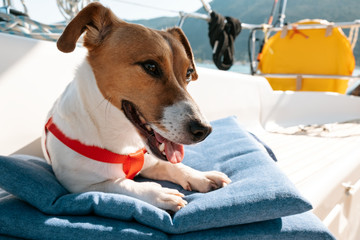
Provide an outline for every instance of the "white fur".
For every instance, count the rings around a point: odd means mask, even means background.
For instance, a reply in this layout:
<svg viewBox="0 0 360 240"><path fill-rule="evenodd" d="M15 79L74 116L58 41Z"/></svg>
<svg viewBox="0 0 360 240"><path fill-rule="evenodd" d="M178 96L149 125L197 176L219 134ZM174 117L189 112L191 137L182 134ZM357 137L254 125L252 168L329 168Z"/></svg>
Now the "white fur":
<svg viewBox="0 0 360 240"><path fill-rule="evenodd" d="M205 125L210 125L203 115L201 113L199 109L196 104L189 100L183 100L185 101L180 101L170 106L164 108L163 112L163 116L161 120L161 124L167 129L167 131L163 131L155 126L151 126L164 137L174 142L186 144L190 144L189 139L187 126L188 127L189 120L197 120L201 122Z"/></svg>
<svg viewBox="0 0 360 240"><path fill-rule="evenodd" d="M55 104L48 117L52 116L54 122L62 131L68 137L74 139L82 139L83 144L104 147L111 151L123 154L127 154L135 152L144 146L140 137L132 125L127 119L124 114L106 100L102 95L97 87L96 81L91 68L86 60L79 68L75 80L70 83L62 95ZM47 146L48 150L51 154L51 163L58 178L67 189L74 192L84 191L84 189L94 182L101 182L111 178L124 178L125 175L122 169L122 164L106 164L91 160L78 154L65 146L50 133L47 137ZM81 172L85 174L73 174L76 172ZM116 126L122 126L122 128L116 128Z"/></svg>

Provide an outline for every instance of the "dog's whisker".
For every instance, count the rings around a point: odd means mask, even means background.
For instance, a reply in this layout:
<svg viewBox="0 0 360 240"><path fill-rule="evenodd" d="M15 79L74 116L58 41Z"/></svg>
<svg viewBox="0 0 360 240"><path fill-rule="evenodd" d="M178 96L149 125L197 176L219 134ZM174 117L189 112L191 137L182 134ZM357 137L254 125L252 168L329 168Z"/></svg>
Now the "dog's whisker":
<svg viewBox="0 0 360 240"><path fill-rule="evenodd" d="M95 107L91 109L90 114L96 114L96 112L95 111L100 108L100 110L102 105L106 100L105 112L104 110L105 114L105 118L106 120L107 112L111 110L110 109L111 105L108 103L111 103L112 98L110 96L106 96L108 97L103 98Z"/></svg>
<svg viewBox="0 0 360 240"><path fill-rule="evenodd" d="M111 106L112 97L111 96L107 96L104 100L106 99L107 101L105 109L105 119L106 119L108 111L109 112L110 112Z"/></svg>

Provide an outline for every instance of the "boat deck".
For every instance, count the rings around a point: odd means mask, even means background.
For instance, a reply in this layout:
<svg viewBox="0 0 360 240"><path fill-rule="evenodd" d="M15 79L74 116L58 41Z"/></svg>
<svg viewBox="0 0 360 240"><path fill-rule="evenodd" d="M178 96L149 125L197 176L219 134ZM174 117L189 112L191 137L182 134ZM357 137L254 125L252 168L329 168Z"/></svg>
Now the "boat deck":
<svg viewBox="0 0 360 240"><path fill-rule="evenodd" d="M350 122L326 124L324 125L300 126L285 128L280 128L275 131L265 133L261 135L261 139L272 148L278 160L278 165L296 185L301 193L306 197L311 200L314 208L313 212L334 232L339 234L337 237L346 236L347 228L347 222L358 222L357 210L354 203L359 199L359 176L360 168L359 164L360 160L360 120ZM338 228L338 231L334 231L333 227ZM329 186L336 186L330 189ZM353 169L350 173L348 169ZM342 230L340 226L344 226Z"/></svg>
<svg viewBox="0 0 360 240"><path fill-rule="evenodd" d="M320 125L306 126L299 126L279 129L276 131L268 132L260 137L271 146L279 160L279 165L288 172L294 182L300 185L306 180L306 176L302 172L315 174L319 171L335 162L354 151L360 143L360 120L355 121Z"/></svg>

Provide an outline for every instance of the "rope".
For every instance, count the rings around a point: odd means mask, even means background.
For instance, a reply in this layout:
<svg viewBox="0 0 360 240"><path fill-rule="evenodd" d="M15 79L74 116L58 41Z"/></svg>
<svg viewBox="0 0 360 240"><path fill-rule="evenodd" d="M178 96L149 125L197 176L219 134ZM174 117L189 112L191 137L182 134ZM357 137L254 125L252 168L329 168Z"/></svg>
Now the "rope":
<svg viewBox="0 0 360 240"><path fill-rule="evenodd" d="M356 119L351 121L332 123L324 124L302 125L290 127L283 128L279 126L278 128L269 131L269 132L278 134L289 135L309 136L313 137L336 138L344 138L360 136L360 119Z"/></svg>
<svg viewBox="0 0 360 240"><path fill-rule="evenodd" d="M68 21L72 20L80 11L82 9L92 1L90 0L57 0L57 4L61 14L62 14L64 18Z"/></svg>
<svg viewBox="0 0 360 240"><path fill-rule="evenodd" d="M358 36L359 28L358 26L354 26L350 28L349 36L348 39L351 45L352 51L355 47L357 42Z"/></svg>
<svg viewBox="0 0 360 240"><path fill-rule="evenodd" d="M28 17L24 16L15 16L8 14L0 13L0 32L4 32L9 34L27 37L43 40L53 41L57 41L65 27L64 25L51 25L43 24L39 22L33 20Z"/></svg>
<svg viewBox="0 0 360 240"><path fill-rule="evenodd" d="M228 70L233 65L234 57L234 42L236 37L241 31L241 22L237 19L230 17L225 17L213 11L210 13L211 19L209 23L209 34L210 44L213 49L213 60L218 69L223 70Z"/></svg>

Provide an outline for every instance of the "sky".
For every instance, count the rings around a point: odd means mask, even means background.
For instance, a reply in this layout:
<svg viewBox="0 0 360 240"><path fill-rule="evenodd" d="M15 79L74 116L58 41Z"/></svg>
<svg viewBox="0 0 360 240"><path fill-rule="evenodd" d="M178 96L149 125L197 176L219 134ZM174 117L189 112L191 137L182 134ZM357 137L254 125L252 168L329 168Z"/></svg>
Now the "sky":
<svg viewBox="0 0 360 240"><path fill-rule="evenodd" d="M128 20L143 19L148 19L163 16L178 16L178 11L190 12L194 12L203 6L200 0L124 0L100 0L100 3L111 8L114 13L120 18ZM40 22L48 24L57 23L55 22L63 21L64 19L57 7L56 0L25 0L25 3L28 9L28 12L31 18ZM12 0L12 3L20 10L22 10L20 0ZM160 10L138 6L141 5L145 5L160 9ZM1 0L0 5L2 7L2 2ZM210 2L210 0L206 0L206 2Z"/></svg>

